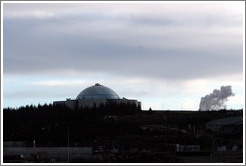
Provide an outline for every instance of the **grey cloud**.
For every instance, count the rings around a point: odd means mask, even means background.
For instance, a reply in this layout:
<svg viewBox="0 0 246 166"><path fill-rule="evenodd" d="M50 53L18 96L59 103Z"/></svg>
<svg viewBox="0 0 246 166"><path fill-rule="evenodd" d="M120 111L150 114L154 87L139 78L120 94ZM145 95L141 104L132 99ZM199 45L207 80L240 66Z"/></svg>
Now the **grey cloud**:
<svg viewBox="0 0 246 166"><path fill-rule="evenodd" d="M213 90L213 93L211 93L201 98L200 104L199 106L199 110L203 111L210 110L216 110L226 108L226 105L224 103L228 100L227 98L231 96L234 96L234 93L232 91L231 86L222 86L221 85L220 90L216 89Z"/></svg>
<svg viewBox="0 0 246 166"><path fill-rule="evenodd" d="M167 16L157 17L135 15L115 17L104 15L99 13L94 14L84 13L75 16L67 15L63 17L42 19L26 19L4 18L4 73L27 73L61 71L68 69L73 69L79 72L106 72L123 75L154 77L169 79L183 79L207 77L222 75L228 75L238 73L242 74L242 62L243 58L241 34L235 31L235 35L231 34L229 20L224 21L222 20L225 31L222 35L219 31L211 29L211 33L207 29L206 24L215 26L218 21L214 18L210 23L206 16L206 21L201 20L202 25L198 31L196 28L190 29L191 22L189 26L185 26L187 20L183 22ZM176 23L182 23L179 27ZM218 29L222 28L221 24Z"/></svg>

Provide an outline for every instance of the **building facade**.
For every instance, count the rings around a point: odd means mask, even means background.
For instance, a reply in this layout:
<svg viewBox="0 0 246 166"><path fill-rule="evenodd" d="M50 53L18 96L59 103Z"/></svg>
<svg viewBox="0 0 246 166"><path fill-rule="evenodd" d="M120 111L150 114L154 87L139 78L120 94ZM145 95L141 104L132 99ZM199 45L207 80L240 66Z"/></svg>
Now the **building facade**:
<svg viewBox="0 0 246 166"><path fill-rule="evenodd" d="M66 99L66 101L55 101L54 100L53 105L63 105L68 107L71 109L82 108L86 108L98 107L103 104L104 105L111 103L122 104L132 104L136 106L141 108L141 102L137 100L133 99L119 98L119 96L111 89L105 86L101 85L97 83L93 86L87 88L80 92L76 99Z"/></svg>

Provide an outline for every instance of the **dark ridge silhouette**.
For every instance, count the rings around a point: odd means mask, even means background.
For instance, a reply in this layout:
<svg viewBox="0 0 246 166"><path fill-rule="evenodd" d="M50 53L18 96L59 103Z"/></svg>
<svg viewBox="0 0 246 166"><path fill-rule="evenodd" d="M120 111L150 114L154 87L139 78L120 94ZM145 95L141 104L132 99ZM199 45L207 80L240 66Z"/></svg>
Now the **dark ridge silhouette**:
<svg viewBox="0 0 246 166"><path fill-rule="evenodd" d="M177 159L176 157L182 155L194 155L191 153L178 153L174 151L175 144L184 145L200 145L201 153L195 155L210 155L221 142L229 146L236 142L239 149L243 148L242 138L243 134L242 127L232 133L217 133L206 129L206 123L212 120L231 117L243 116L243 110L230 110L208 111L156 111L151 109L147 111L143 111L134 105L128 104L112 104L102 105L98 107L78 109L72 110L67 107L60 105L40 105L36 106L30 105L14 109L10 108L3 109L3 142L15 142L20 141L31 147L34 139L37 147L66 147L68 143L68 128L69 130L69 147L93 147L93 149L100 146L117 148L119 155L128 156L132 157L118 157L116 160L106 159L102 161L85 161L81 160L72 162L149 162L151 158L155 160L151 162L171 162L175 160L178 162L182 162L181 158ZM132 149L138 149L138 153L132 154ZM166 157L160 157L164 155L164 152ZM150 158L146 159L147 155Z"/></svg>

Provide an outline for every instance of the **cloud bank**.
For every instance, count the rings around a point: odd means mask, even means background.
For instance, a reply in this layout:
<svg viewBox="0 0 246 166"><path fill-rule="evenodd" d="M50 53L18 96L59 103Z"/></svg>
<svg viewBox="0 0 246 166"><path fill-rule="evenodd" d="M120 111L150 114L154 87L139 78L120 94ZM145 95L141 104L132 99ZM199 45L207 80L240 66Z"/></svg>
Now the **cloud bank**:
<svg viewBox="0 0 246 166"><path fill-rule="evenodd" d="M167 98L179 107L181 100L187 101L186 105L183 101L183 105L195 106L198 110L200 97L222 84L236 86L235 95L242 91L243 65L243 36L244 2L219 2L165 3L153 2L131 3L123 2L115 3L3 3L3 59L4 89L4 98L11 104L9 99L14 98L19 101L23 93L30 99L34 95L43 99L46 95L61 99L75 95L84 88L97 82L110 87L119 93L123 97L135 97L150 103L163 102L163 97ZM7 79L13 78L12 82Z"/></svg>
<svg viewBox="0 0 246 166"><path fill-rule="evenodd" d="M163 4L69 4L68 7L64 4L5 4L4 9L4 73L26 73L53 72L71 70L78 72L102 72L123 75L146 77L153 77L167 79L192 79L223 75L228 75L242 72L242 34L243 32L242 27L243 19L239 12L230 13L223 13L227 10L230 12L229 4L222 5L224 10L216 8L212 5L206 5L200 10L195 9L202 4L185 4L176 6L163 3ZM174 11L169 10L169 6L173 7Z"/></svg>

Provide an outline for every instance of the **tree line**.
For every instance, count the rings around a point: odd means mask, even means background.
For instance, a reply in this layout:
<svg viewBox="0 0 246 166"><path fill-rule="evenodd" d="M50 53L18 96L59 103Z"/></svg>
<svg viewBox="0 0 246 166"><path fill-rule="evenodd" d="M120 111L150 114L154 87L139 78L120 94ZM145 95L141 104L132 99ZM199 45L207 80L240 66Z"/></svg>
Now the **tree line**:
<svg viewBox="0 0 246 166"><path fill-rule="evenodd" d="M24 141L31 142L35 139L37 143L48 145L49 144L58 146L67 144L67 138L69 133L70 140L75 143L77 142L89 144L92 143L90 141L99 136L101 137L106 136L116 136L125 132L136 132L137 127L125 121L116 121L108 118L113 117L119 118L117 117L128 115L132 115L141 112L141 109L132 104L123 104L109 103L111 104L101 105L99 107L87 108L81 108L73 110L63 105L48 105L46 104L37 106L29 105L17 108L7 108L3 110L3 141Z"/></svg>

